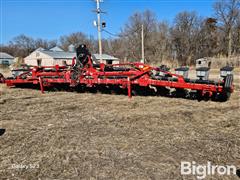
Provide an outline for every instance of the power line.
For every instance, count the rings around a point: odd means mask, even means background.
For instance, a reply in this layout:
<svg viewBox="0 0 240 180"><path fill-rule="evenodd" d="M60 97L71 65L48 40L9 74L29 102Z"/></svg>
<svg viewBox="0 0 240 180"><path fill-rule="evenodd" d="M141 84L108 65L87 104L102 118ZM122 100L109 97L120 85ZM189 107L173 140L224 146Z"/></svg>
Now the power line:
<svg viewBox="0 0 240 180"><path fill-rule="evenodd" d="M112 36L118 37L121 38L123 36L115 34L114 34L104 29L101 30Z"/></svg>
<svg viewBox="0 0 240 180"><path fill-rule="evenodd" d="M130 36L130 34L120 35L112 33L104 29L101 30L112 36L119 37L119 38L128 37ZM141 28L141 27L137 29L133 32L131 34L135 33L143 28Z"/></svg>

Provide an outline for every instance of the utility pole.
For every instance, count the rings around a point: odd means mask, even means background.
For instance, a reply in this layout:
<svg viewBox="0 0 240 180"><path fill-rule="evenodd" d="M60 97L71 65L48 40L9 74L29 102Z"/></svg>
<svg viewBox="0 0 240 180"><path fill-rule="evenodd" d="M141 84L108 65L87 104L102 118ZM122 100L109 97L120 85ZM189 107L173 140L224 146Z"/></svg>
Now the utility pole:
<svg viewBox="0 0 240 180"><path fill-rule="evenodd" d="M102 48L101 33L101 20L100 13L101 15L100 2L102 0L96 0L97 8L96 12L97 14L97 24L98 34L99 48L100 62L101 63L103 63L102 56Z"/></svg>
<svg viewBox="0 0 240 180"><path fill-rule="evenodd" d="M144 63L145 63L145 59L144 48L144 25L142 25L142 31L141 35L142 41L142 58L141 62Z"/></svg>

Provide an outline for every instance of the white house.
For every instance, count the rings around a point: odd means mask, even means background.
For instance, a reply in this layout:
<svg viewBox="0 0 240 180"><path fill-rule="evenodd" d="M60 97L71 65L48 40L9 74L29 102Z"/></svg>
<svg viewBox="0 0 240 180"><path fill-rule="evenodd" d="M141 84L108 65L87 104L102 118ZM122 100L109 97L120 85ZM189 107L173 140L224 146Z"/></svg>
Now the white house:
<svg viewBox="0 0 240 180"><path fill-rule="evenodd" d="M105 54L102 54L102 59L104 64L119 64L119 62L120 62L118 58ZM92 57L94 64L98 64L99 63L101 58L100 59L100 54L93 54Z"/></svg>
<svg viewBox="0 0 240 180"><path fill-rule="evenodd" d="M14 57L6 53L2 52L0 52L0 64L3 65L9 65L13 64L14 60Z"/></svg>
<svg viewBox="0 0 240 180"><path fill-rule="evenodd" d="M67 65L71 65L73 57L76 57L76 53L74 51L73 45L70 45L69 47L69 51L67 52L58 47L55 47L49 50L46 50L42 48L39 48L37 49L24 59L25 64L33 66L51 66L58 65L62 66ZM105 64L117 64L119 63L119 59L109 55L103 53L102 58ZM99 63L100 59L100 58L99 54L93 54L92 57L94 63Z"/></svg>
<svg viewBox="0 0 240 180"><path fill-rule="evenodd" d="M48 66L61 65L59 66L67 65L71 65L72 61L72 58L75 57L75 53L71 52L65 52L61 49L59 47L55 47L49 50L46 50L42 48L39 48L33 52L28 56L25 58L24 59L25 64L33 66Z"/></svg>

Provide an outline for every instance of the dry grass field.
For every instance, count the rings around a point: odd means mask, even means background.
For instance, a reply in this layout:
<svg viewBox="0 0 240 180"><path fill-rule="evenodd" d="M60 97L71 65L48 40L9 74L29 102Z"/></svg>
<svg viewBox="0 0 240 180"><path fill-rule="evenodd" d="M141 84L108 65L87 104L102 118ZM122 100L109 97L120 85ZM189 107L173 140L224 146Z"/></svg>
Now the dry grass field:
<svg viewBox="0 0 240 180"><path fill-rule="evenodd" d="M199 164L205 164L210 161L214 164L224 165L228 164L240 167L240 145L239 76L235 78L236 90L232 95L229 101L223 103L208 101L201 101L160 97L134 97L130 101L127 96L83 93L59 92L47 92L43 94L36 90L16 89L9 89L1 84L0 107L0 127L6 128L6 133L0 137L0 179L132 179L196 179L196 176L180 176L180 161L195 161ZM240 179L236 176L208 176L207 179ZM16 166L22 165L22 168Z"/></svg>

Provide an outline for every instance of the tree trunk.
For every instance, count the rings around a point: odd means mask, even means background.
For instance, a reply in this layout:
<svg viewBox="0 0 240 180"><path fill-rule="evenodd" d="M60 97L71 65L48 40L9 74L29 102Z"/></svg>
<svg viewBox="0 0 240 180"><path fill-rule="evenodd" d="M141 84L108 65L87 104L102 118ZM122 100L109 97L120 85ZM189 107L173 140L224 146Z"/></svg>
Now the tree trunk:
<svg viewBox="0 0 240 180"><path fill-rule="evenodd" d="M231 56L232 50L232 28L230 28L228 35L228 58L232 57Z"/></svg>
<svg viewBox="0 0 240 180"><path fill-rule="evenodd" d="M236 51L238 53L240 53L240 27L238 30L237 42L237 46Z"/></svg>

